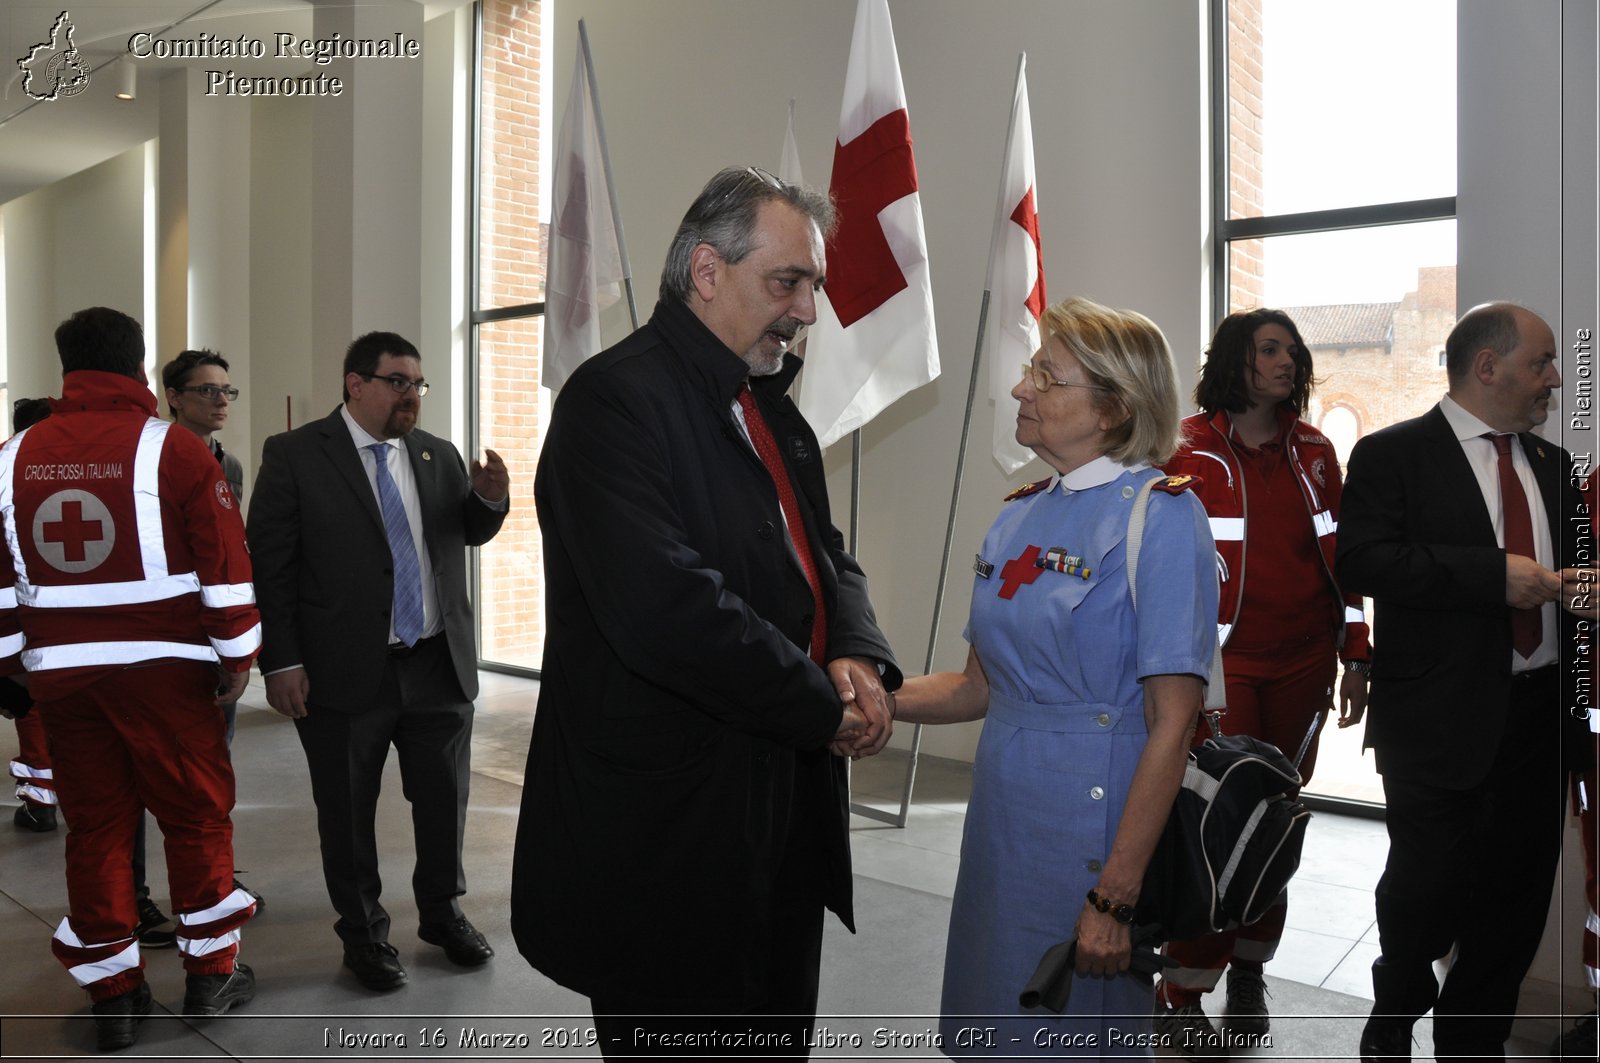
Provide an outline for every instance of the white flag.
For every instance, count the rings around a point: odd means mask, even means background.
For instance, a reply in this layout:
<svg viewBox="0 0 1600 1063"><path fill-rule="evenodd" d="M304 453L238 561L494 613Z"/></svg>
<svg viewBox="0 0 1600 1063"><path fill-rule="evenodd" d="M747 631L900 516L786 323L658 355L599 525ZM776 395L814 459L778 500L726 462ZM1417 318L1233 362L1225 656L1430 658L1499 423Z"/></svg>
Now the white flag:
<svg viewBox="0 0 1600 1063"><path fill-rule="evenodd" d="M1030 111L1026 84L1024 55L1019 60L986 287L990 294L987 326L991 398L994 402L993 457L1001 469L1008 476L1036 457L1031 450L1016 443L1015 432L1019 403L1010 394L1020 376L1022 363L1029 361L1041 342L1039 319L1047 303L1039 225Z"/></svg>
<svg viewBox="0 0 1600 1063"><path fill-rule="evenodd" d="M805 371L801 376L798 405L825 446L865 424L898 398L938 377L939 365L926 242L905 99L887 0L859 0L848 67L830 188L839 209L839 224L826 249L827 288L817 303L818 320L810 331Z"/></svg>
<svg viewBox="0 0 1600 1063"><path fill-rule="evenodd" d="M545 336L541 384L557 391L581 362L601 351L600 312L620 299L624 268L611 212L610 193L604 166L594 96L580 42L567 104L558 136L554 168L552 216L547 241Z"/></svg>

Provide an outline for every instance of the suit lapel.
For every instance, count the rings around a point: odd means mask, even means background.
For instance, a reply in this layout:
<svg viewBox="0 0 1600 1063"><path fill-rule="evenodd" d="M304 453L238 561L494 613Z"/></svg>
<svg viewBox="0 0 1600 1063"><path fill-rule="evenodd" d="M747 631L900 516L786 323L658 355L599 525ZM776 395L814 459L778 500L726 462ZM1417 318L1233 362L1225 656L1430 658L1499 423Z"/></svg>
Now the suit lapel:
<svg viewBox="0 0 1600 1063"><path fill-rule="evenodd" d="M1476 477L1460 441L1437 404L1423 418L1428 430L1428 442L1435 452L1432 464L1443 498L1457 498L1466 519L1471 520L1475 539L1490 544L1496 543L1493 520Z"/></svg>
<svg viewBox="0 0 1600 1063"><path fill-rule="evenodd" d="M375 495L352 436L337 408L323 423L323 446L330 465L345 483L347 489L356 499L381 533L385 528Z"/></svg>
<svg viewBox="0 0 1600 1063"><path fill-rule="evenodd" d="M435 454L433 446L417 439L417 433L413 432L402 437L401 441L409 460L417 492L424 539L431 563L433 559L433 542L438 538L432 527L432 517L438 510L440 490L437 478L439 456Z"/></svg>
<svg viewBox="0 0 1600 1063"><path fill-rule="evenodd" d="M1546 512L1552 540L1553 556L1559 559L1561 555L1560 544L1563 525L1560 514L1560 501L1562 490L1562 478L1559 448L1533 433L1522 433L1520 437L1524 450L1535 476Z"/></svg>

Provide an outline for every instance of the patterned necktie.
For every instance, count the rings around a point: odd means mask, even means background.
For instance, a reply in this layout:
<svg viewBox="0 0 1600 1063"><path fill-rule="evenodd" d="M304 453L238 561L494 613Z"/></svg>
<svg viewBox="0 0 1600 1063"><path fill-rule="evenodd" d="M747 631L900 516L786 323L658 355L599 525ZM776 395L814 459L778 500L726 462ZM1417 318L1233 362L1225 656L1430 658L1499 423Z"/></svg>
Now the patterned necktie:
<svg viewBox="0 0 1600 1063"><path fill-rule="evenodd" d="M414 646L421 637L423 629L423 609L421 576L416 545L400 494L387 466L387 452L392 448L386 443L374 443L366 447L375 457L378 497L386 535L393 559L394 606L393 624L396 637L408 647Z"/></svg>
<svg viewBox="0 0 1600 1063"><path fill-rule="evenodd" d="M818 573L793 486L774 439L747 385L738 392L738 401L743 411L748 435L776 487L789 535L814 598L813 626L810 642L810 657L820 665L825 663L826 633L827 629L824 600Z"/></svg>
<svg viewBox="0 0 1600 1063"><path fill-rule="evenodd" d="M1506 553L1535 558L1536 554L1528 499L1512 461L1511 434L1495 434L1489 436L1498 454L1498 472L1504 528ZM1525 659L1531 659L1543 639L1541 609L1512 609L1513 648Z"/></svg>

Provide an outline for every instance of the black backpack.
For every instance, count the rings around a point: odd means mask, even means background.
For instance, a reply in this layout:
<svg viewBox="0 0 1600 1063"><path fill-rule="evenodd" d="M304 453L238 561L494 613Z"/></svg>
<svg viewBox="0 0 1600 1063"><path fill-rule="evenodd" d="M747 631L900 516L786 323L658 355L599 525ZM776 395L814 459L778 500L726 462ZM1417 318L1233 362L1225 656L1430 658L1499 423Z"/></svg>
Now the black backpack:
<svg viewBox="0 0 1600 1063"><path fill-rule="evenodd" d="M1134 923L1151 931L1146 940L1184 940L1256 922L1274 905L1297 870L1310 813L1297 799L1301 779L1297 769L1278 748L1258 738L1216 735L1190 751L1181 788L1145 875ZM1164 478L1158 474L1142 484L1130 515L1126 551L1130 598L1136 606L1136 574L1149 495ZM1224 702L1225 684L1219 645L1215 650L1205 708L1219 708Z"/></svg>
<svg viewBox="0 0 1600 1063"><path fill-rule="evenodd" d="M1256 922L1278 901L1298 868L1310 812L1296 799L1301 777L1281 751L1269 743L1247 736L1218 736L1190 751L1183 783L1144 878L1135 924L1160 928L1156 940L1184 940Z"/></svg>

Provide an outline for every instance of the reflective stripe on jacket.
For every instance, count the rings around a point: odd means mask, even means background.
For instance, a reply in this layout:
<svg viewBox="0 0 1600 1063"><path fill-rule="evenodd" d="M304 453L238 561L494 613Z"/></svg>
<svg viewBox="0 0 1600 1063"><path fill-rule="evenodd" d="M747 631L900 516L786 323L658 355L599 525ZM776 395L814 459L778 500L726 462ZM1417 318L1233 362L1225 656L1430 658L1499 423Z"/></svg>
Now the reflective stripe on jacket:
<svg viewBox="0 0 1600 1063"><path fill-rule="evenodd" d="M1201 482L1196 492L1205 507L1216 543L1220 586L1218 636L1224 646L1237 620L1244 592L1247 519L1244 480L1239 457L1230 440L1233 423L1225 410L1210 414L1198 413L1184 419L1182 444L1165 469L1170 475L1195 475ZM1297 419L1288 427L1284 449L1316 533L1331 600L1340 624L1340 657L1345 661L1370 659L1368 628L1360 595L1344 595L1333 574L1342 477L1335 448L1317 429ZM1269 574L1263 587L1273 586Z"/></svg>

